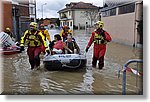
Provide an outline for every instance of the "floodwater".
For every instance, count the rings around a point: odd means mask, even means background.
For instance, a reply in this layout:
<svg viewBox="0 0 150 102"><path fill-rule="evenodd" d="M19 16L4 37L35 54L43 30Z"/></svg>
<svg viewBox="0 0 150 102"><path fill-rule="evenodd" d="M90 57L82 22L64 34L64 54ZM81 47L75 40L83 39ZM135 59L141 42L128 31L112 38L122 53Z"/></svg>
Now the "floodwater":
<svg viewBox="0 0 150 102"><path fill-rule="evenodd" d="M122 70L122 68L123 64L130 59L141 58L142 54L142 49L136 48L134 48L130 46L123 45L116 43L112 42L107 45L107 50L105 58L105 65L104 69L100 70L97 68L92 68L92 56L93 46L90 48L88 53L86 53L87 61L87 65L85 69L86 70L70 71L48 71L43 67L42 58L41 61L41 66L40 70L31 70L30 67L27 54L24 52L18 54L3 56L3 73L4 83L3 94L42 94L40 95L47 94L98 94L103 95L101 94L110 95L121 95L122 93L122 73L121 71L119 75L117 71ZM138 92L142 90L142 78L132 74L132 73L128 72L127 75L127 94L138 94ZM88 34L84 31L74 31L74 36L80 48L83 53L90 37L90 34ZM59 31L53 30L49 30L52 39L53 34L58 33L59 33Z"/></svg>

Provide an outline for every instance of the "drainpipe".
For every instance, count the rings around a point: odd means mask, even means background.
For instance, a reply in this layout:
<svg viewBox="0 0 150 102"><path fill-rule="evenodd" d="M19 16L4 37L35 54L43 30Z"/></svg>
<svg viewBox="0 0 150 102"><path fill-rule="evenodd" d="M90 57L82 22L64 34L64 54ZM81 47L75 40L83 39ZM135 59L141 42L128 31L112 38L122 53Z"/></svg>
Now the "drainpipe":
<svg viewBox="0 0 150 102"><path fill-rule="evenodd" d="M137 10L137 3L135 3L135 14L134 27L134 42L133 47L136 47L136 42L137 44L136 39L137 39L136 36L136 22Z"/></svg>
<svg viewBox="0 0 150 102"><path fill-rule="evenodd" d="M16 24L16 8L14 4L13 6L13 34L14 32L16 39L17 37Z"/></svg>

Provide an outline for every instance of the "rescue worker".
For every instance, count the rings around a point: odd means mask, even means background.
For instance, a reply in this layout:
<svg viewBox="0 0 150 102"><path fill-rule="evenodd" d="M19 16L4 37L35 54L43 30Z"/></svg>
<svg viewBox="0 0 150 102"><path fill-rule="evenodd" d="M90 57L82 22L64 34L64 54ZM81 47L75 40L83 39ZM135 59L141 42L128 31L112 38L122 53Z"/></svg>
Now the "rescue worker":
<svg viewBox="0 0 150 102"><path fill-rule="evenodd" d="M8 34L12 39L14 42L15 40L15 38L14 38L12 33L10 29L10 28L7 27L4 32Z"/></svg>
<svg viewBox="0 0 150 102"><path fill-rule="evenodd" d="M105 22L99 21L95 24L96 29L93 33L92 31L92 35L86 48L86 52L88 52L88 50L94 41L94 50L92 64L93 67L96 67L97 61L98 59L99 61L99 69L102 69L104 66L104 58L106 50L106 46L107 42L110 42L111 40L111 38L109 34L104 29L103 31L104 23Z"/></svg>
<svg viewBox="0 0 150 102"><path fill-rule="evenodd" d="M45 41L49 40L48 41L50 44L51 42L50 35L48 31L48 29L47 31L44 27L44 24L41 24L39 28L44 37ZM45 48L46 47L42 46L42 52L45 53Z"/></svg>
<svg viewBox="0 0 150 102"><path fill-rule="evenodd" d="M65 40L66 40L69 33L72 34L72 30L70 30L70 28L66 25L64 25L60 33L60 35L63 39L63 42L65 42Z"/></svg>
<svg viewBox="0 0 150 102"><path fill-rule="evenodd" d="M73 38L71 34L68 34L67 39L65 42L66 47L67 47L71 50L72 50L73 53L79 54L80 53L80 49L76 42L73 40ZM64 53L71 54L70 51L68 51Z"/></svg>
<svg viewBox="0 0 150 102"><path fill-rule="evenodd" d="M28 46L27 53L29 57L29 62L31 66L31 70L37 68L41 67L40 66L40 58L39 56L42 50L41 47L43 44L46 49L46 52L49 53L50 53L47 45L45 39L44 41L44 36L42 34L37 28L37 23L33 22L31 22L30 25L30 30L26 30L23 37L21 39L20 43L21 51L24 51L24 45L27 44Z"/></svg>
<svg viewBox="0 0 150 102"><path fill-rule="evenodd" d="M44 38L46 42L46 38L49 42L51 41L49 32L47 32L49 31L44 28L44 24L41 24L39 28L45 38Z"/></svg>

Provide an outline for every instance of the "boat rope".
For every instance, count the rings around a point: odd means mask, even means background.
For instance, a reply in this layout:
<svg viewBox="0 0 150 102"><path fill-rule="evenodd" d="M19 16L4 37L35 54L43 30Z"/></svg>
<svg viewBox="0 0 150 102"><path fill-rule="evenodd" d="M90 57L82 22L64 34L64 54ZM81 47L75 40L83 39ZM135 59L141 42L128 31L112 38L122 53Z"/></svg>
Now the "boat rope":
<svg viewBox="0 0 150 102"><path fill-rule="evenodd" d="M79 64L76 66L72 66L66 65L66 64L61 62L60 60L55 57L52 57L59 61L62 65L62 67L73 68L77 68L81 65L81 56L77 56L80 57L79 60L80 58ZM70 60L71 61L74 59ZM77 58L76 56L75 58Z"/></svg>

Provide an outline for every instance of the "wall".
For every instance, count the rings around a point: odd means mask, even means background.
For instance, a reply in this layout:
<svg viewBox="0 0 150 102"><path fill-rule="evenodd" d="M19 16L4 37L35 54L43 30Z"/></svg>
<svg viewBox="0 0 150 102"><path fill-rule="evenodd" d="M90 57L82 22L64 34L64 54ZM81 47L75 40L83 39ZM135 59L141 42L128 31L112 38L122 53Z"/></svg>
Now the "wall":
<svg viewBox="0 0 150 102"><path fill-rule="evenodd" d="M2 10L3 12L2 7L2 1L0 0L0 32L2 32L3 25L2 27L3 24L2 23Z"/></svg>
<svg viewBox="0 0 150 102"><path fill-rule="evenodd" d="M127 44L132 45L135 43L133 42L137 39L133 39L135 38L134 32L135 24L134 26L135 20L135 13L127 13L129 14L124 14L115 16L103 17L102 18L102 22L103 20L105 25L104 29L109 32L112 38L112 40L118 42Z"/></svg>
<svg viewBox="0 0 150 102"><path fill-rule="evenodd" d="M3 11L2 15L3 15L2 17L3 29L1 30L5 30L6 27L9 27L12 31L12 6L11 2L3 2Z"/></svg>

